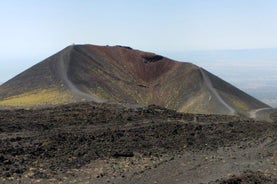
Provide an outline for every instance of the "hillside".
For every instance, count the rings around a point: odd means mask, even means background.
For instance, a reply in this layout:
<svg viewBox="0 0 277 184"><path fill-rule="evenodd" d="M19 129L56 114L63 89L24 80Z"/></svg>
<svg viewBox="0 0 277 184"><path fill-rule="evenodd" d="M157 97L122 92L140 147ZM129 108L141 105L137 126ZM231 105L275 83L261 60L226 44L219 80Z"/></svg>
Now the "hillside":
<svg viewBox="0 0 277 184"><path fill-rule="evenodd" d="M222 80L204 69L190 63L178 62L162 56L152 53L135 50L129 47L115 46L74 45L66 48L27 70L0 86L0 105L2 108L13 107L30 107L39 106L39 107L85 101L146 105L155 104L182 112L212 114L241 115L269 120L269 113L273 110L269 106L248 95L242 91Z"/></svg>

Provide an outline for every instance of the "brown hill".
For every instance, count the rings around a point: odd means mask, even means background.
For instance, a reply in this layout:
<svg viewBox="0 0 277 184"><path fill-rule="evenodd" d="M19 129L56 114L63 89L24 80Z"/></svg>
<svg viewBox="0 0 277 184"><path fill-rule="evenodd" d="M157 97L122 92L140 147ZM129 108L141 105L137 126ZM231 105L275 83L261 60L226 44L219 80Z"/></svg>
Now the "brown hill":
<svg viewBox="0 0 277 184"><path fill-rule="evenodd" d="M150 104L155 104L182 112L213 114L242 115L255 118L270 120L269 112L273 111L269 106L248 95L240 90L205 70L191 63L179 62L151 53L134 50L129 47L113 46L74 45L68 47L27 70L0 86L0 106L5 107L39 106L63 104L67 103L85 101L104 102L147 105Z"/></svg>

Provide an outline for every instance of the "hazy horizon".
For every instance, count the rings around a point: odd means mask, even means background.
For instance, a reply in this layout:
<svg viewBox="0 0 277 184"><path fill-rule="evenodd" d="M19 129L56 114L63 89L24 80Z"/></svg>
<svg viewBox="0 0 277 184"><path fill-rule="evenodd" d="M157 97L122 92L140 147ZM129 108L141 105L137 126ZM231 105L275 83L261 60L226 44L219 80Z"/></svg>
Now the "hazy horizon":
<svg viewBox="0 0 277 184"><path fill-rule="evenodd" d="M181 58L185 58L184 61L188 61L198 65L204 68L240 89L249 94L271 106L277 107L277 67L276 63L277 59L277 49L249 49L245 50L235 50L213 51L206 51L188 52L183 54Z"/></svg>

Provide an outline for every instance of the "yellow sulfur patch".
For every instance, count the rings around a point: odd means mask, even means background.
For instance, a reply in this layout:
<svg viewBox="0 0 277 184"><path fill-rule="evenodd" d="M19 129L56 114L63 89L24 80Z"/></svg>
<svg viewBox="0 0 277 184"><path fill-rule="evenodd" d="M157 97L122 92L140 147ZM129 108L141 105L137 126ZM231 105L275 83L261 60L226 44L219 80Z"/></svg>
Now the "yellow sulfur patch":
<svg viewBox="0 0 277 184"><path fill-rule="evenodd" d="M55 105L64 103L69 102L72 97L71 95L66 92L61 91L55 88L50 88L48 89L40 89L14 96L9 97L0 101L0 105L5 106L27 106L46 105Z"/></svg>

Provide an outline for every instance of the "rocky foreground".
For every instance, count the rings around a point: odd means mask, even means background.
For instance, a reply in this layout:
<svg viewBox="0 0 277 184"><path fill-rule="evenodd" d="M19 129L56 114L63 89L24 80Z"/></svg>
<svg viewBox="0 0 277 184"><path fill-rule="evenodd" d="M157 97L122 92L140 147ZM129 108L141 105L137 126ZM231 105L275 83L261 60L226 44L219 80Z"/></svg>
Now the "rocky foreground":
<svg viewBox="0 0 277 184"><path fill-rule="evenodd" d="M35 110L0 110L0 183L147 183L227 183L255 183L272 184L277 183L277 123L262 122L231 116L182 114L174 111L152 105L147 107L131 108L115 105L88 103L82 103Z"/></svg>

